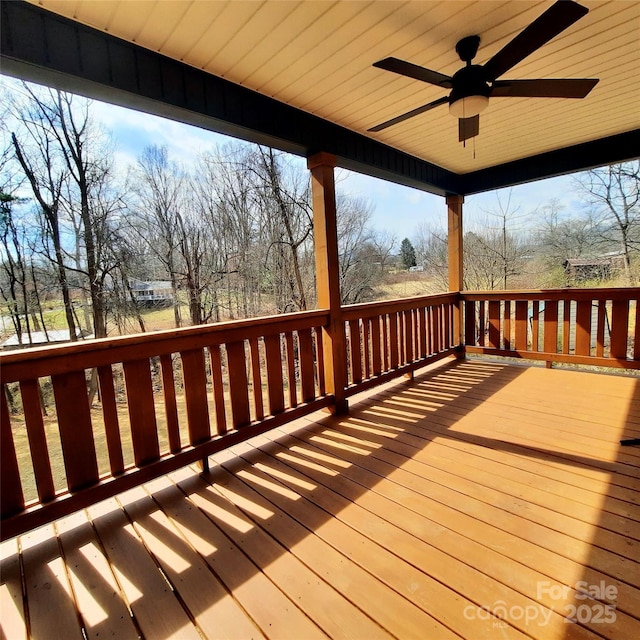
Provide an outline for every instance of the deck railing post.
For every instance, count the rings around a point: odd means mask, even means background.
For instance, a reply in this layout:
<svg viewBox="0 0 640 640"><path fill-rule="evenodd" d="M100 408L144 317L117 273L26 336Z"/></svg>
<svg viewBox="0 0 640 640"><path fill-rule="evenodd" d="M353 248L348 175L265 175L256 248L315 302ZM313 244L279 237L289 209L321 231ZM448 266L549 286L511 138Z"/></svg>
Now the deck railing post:
<svg viewBox="0 0 640 640"><path fill-rule="evenodd" d="M317 300L318 308L329 309L329 323L323 330L323 340L324 352L330 356L324 358L325 376L327 392L334 395L335 404L332 408L335 413L347 413L348 407L345 392L347 384L347 361L345 329L342 314L339 275L334 168L336 164L335 156L327 153L318 153L308 158L308 168L311 173L313 210Z"/></svg>
<svg viewBox="0 0 640 640"><path fill-rule="evenodd" d="M462 291L463 287L463 207L464 197L460 195L447 195L446 200L448 212L448 261L449 291L458 292ZM463 326L462 321L462 302L458 299L453 310L453 320L454 342L460 345L460 356L464 356L464 341L462 333Z"/></svg>

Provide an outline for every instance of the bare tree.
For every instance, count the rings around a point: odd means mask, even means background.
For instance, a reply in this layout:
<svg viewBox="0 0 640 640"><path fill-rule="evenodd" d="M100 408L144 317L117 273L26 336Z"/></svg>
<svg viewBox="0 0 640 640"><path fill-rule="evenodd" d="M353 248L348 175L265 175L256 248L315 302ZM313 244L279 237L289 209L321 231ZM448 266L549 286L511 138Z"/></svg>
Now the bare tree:
<svg viewBox="0 0 640 640"><path fill-rule="evenodd" d="M105 282L112 265L107 259L111 240L110 236L115 223L113 202L118 198L106 196L111 169L111 155L108 136L95 125L90 116L90 101L54 90L36 89L23 82L22 97L14 112L19 130L11 135L14 152L30 185L43 217L43 251L56 263L71 340L76 339L76 320L70 294L70 272L75 271L75 283L78 289L88 291L91 305L91 320L96 337L106 337ZM62 237L70 227L74 229L75 242L73 246ZM52 245L52 256L47 250Z"/></svg>
<svg viewBox="0 0 640 640"><path fill-rule="evenodd" d="M182 324L178 289L180 274L180 220L185 196L185 174L177 165L169 160L167 147L149 146L143 152L134 171L135 191L138 201L134 209L136 221L133 227L147 243L149 248L162 264L171 282L175 326L179 328Z"/></svg>
<svg viewBox="0 0 640 640"><path fill-rule="evenodd" d="M257 315L261 307L262 258L259 251L255 251L259 222L259 214L251 178L243 168L246 163L247 145L232 143L202 155L197 166L193 180L194 210L203 224L208 244L207 257L208 265L207 269L208 281L204 303L207 307L209 317L215 320L221 320L221 313L225 312L231 317Z"/></svg>
<svg viewBox="0 0 640 640"><path fill-rule="evenodd" d="M55 264L65 312L65 316L71 341L77 339L76 323L73 311L62 240L61 209L62 191L67 175L66 169L61 167L51 132L39 113L36 101L28 101L17 106L15 115L20 129L18 133L12 131L11 140L16 158L23 170L43 219L43 253Z"/></svg>
<svg viewBox="0 0 640 640"><path fill-rule="evenodd" d="M475 230L470 232L468 242L464 247L465 259L470 262L469 267L470 271L479 275L483 272L480 281L484 279L488 288L493 289L500 283L503 289L508 289L509 279L521 273L523 266L523 259L527 252L527 248L522 231L518 225L518 221L526 215L519 212L519 207L512 205L512 190L509 190L505 201L496 193L497 206L492 209L484 212L488 219L477 222Z"/></svg>
<svg viewBox="0 0 640 640"><path fill-rule="evenodd" d="M13 193L10 185L3 185L0 189L0 294L6 303L19 344L23 343L23 333L27 334L27 342L31 342L31 332L30 312L35 325L34 329L39 330L40 322L30 304L30 297L28 289L30 282L30 265L31 257L26 254L26 227L15 208L25 202Z"/></svg>
<svg viewBox="0 0 640 640"><path fill-rule="evenodd" d="M253 179L253 190L258 200L263 219L264 228L270 230L269 249L274 267L274 280L279 301L278 307L280 311L293 310L307 310L308 286L305 281L303 264L305 248L310 242L312 235L312 217L308 176L304 176L287 164L284 155L270 148L258 147L255 152L247 155L242 170L246 171Z"/></svg>
<svg viewBox="0 0 640 640"><path fill-rule="evenodd" d="M415 241L416 257L417 264L424 266L425 270L433 281L436 289L443 291L447 290L449 285L448 264L448 248L447 231L433 224L427 223L418 228Z"/></svg>
<svg viewBox="0 0 640 640"><path fill-rule="evenodd" d="M639 246L640 240L640 160L594 169L581 174L575 180L578 192L585 197L588 204L597 218L603 240L618 243L624 263L625 274L630 284L634 281L631 269L631 251Z"/></svg>
<svg viewBox="0 0 640 640"><path fill-rule="evenodd" d="M337 220L341 299L344 304L352 304L373 299L376 287L380 282L396 240L391 234L377 234L371 225L372 204L365 199L337 194Z"/></svg>
<svg viewBox="0 0 640 640"><path fill-rule="evenodd" d="M568 258L577 258L592 255L602 249L602 238L597 224L590 212L583 216L564 216L560 205L557 200L553 200L542 207L540 221L536 229L535 238L550 266L558 265Z"/></svg>

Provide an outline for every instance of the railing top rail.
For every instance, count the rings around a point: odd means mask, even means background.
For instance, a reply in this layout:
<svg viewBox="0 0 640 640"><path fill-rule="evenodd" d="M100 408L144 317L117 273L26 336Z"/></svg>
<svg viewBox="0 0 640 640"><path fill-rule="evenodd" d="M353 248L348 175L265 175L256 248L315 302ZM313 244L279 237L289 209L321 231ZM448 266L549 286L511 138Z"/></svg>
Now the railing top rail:
<svg viewBox="0 0 640 640"><path fill-rule="evenodd" d="M458 292L447 292L445 293L433 294L424 296L405 298L347 305L342 308L342 316L346 320L403 310L407 310L426 306L451 303L455 303L458 299Z"/></svg>
<svg viewBox="0 0 640 640"><path fill-rule="evenodd" d="M466 291L460 292L461 299L470 301L493 300L582 300L621 300L637 298L640 294L640 287L616 287L614 288L572 288L529 290L501 290L479 291Z"/></svg>
<svg viewBox="0 0 640 640"><path fill-rule="evenodd" d="M231 342L289 331L325 325L328 321L328 310L315 310L205 325L101 339L95 339L61 345L28 348L0 354L0 372L4 383L120 362Z"/></svg>

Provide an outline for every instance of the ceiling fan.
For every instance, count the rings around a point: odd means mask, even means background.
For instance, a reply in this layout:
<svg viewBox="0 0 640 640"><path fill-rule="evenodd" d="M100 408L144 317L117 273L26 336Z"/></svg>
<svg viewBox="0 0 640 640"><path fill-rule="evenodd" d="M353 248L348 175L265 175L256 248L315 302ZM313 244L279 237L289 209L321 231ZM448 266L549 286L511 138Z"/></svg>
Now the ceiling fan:
<svg viewBox="0 0 640 640"><path fill-rule="evenodd" d="M459 141L463 142L479 134L479 115L487 106L491 97L529 97L584 98L598 82L598 79L553 79L497 80L507 71L588 13L587 8L571 0L558 0L482 66L471 64L477 53L480 42L479 35L470 35L460 40L455 47L460 59L467 64L451 77L393 57L389 57L374 63L373 66L450 90L450 94L370 128L368 132L377 132L442 105L449 104L449 113L459 119Z"/></svg>

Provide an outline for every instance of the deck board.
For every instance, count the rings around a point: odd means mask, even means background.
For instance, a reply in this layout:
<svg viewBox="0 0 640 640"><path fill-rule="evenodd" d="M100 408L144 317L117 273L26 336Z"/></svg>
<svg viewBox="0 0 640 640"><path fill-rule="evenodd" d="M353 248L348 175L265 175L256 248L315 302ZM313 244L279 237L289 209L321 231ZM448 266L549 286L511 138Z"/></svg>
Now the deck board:
<svg viewBox="0 0 640 640"><path fill-rule="evenodd" d="M634 639L640 636L640 448L621 448L618 440L640 435L640 379L632 376L616 376L473 360L449 363L352 398L348 417L314 414L215 455L207 477L188 467L2 545L1 626L2 638L102 637L187 638L439 638ZM601 584L615 590L586 600L579 591ZM566 622L573 606L582 617L577 623Z"/></svg>

